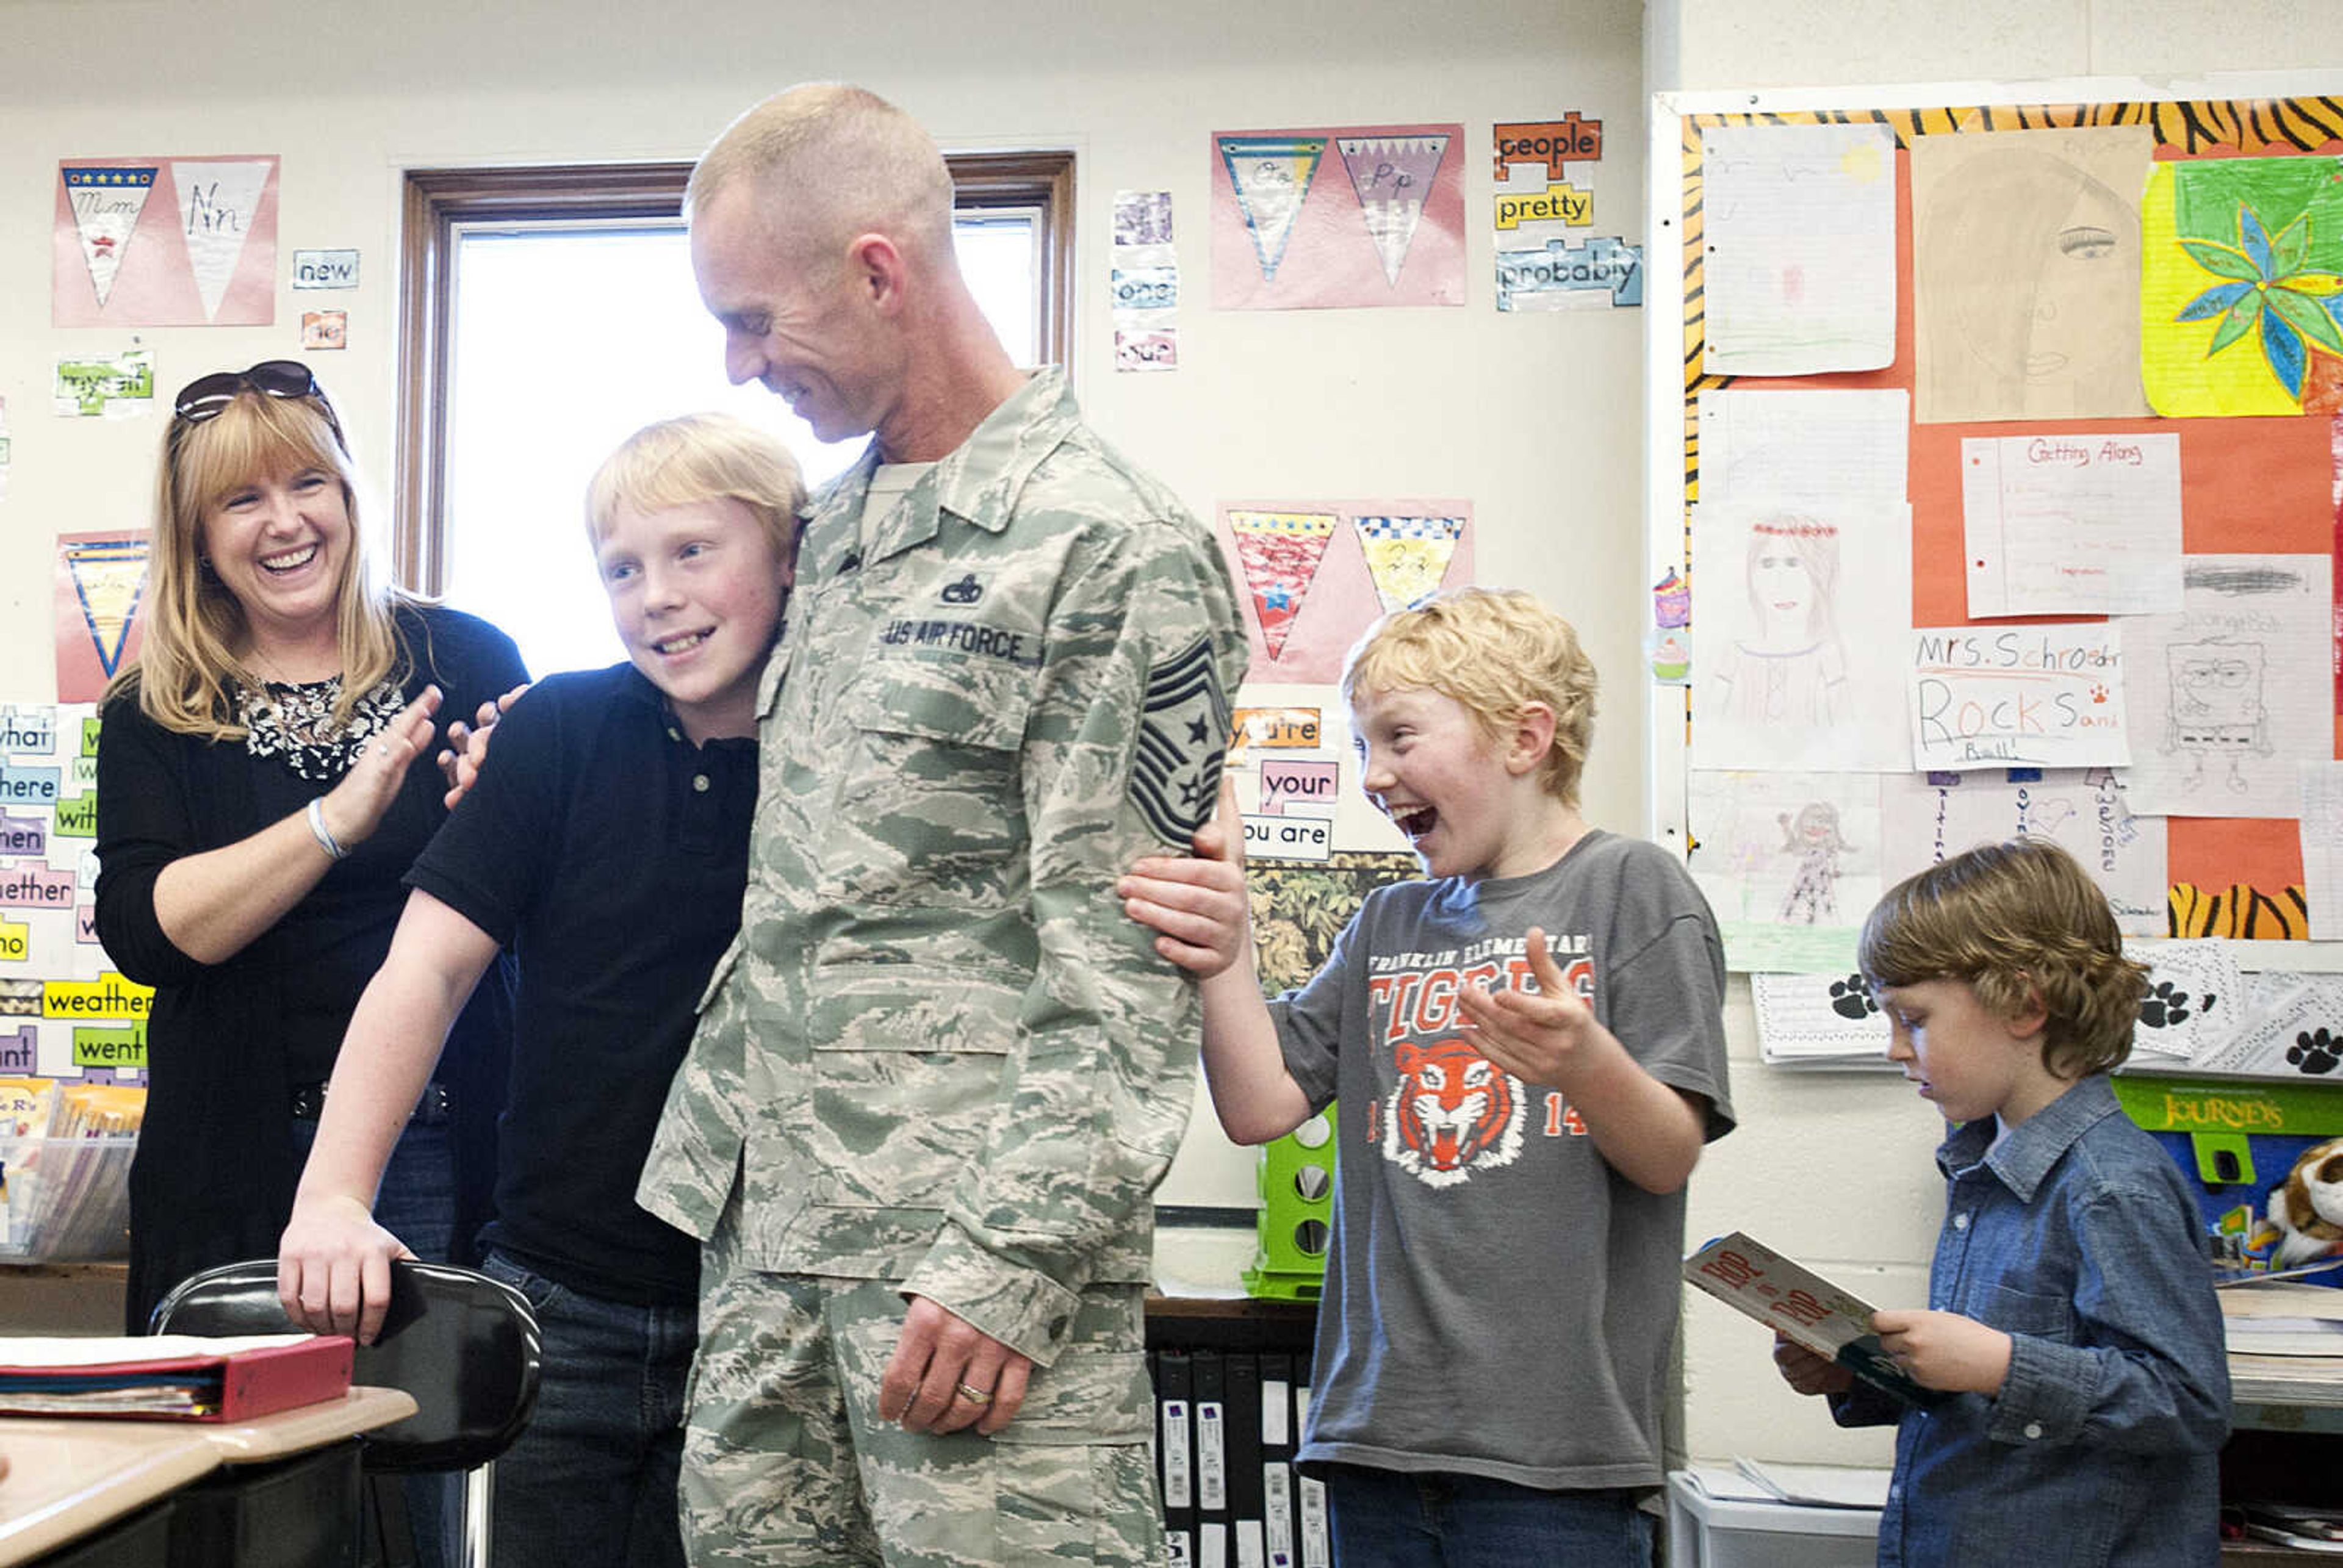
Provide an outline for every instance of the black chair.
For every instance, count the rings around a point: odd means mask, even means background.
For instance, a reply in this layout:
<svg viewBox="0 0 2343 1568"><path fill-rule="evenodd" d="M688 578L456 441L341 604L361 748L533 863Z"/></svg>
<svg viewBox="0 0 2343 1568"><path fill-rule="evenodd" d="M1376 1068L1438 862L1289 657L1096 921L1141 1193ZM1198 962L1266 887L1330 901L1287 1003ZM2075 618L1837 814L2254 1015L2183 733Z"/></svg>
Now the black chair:
<svg viewBox="0 0 2343 1568"><path fill-rule="evenodd" d="M417 1401L417 1414L360 1437L362 1467L370 1479L421 1472L466 1471L462 1528L462 1561L472 1568L487 1563L490 1507L489 1462L518 1437L534 1408L540 1370L538 1327L527 1299L504 1282L457 1266L403 1260L391 1264L392 1293L377 1342L356 1347L354 1379L358 1384L402 1389ZM149 1332L202 1335L270 1333L293 1331L277 1298L276 1259L226 1264L189 1277L165 1297L150 1318ZM394 1481L375 1490L387 1514L404 1517Z"/></svg>

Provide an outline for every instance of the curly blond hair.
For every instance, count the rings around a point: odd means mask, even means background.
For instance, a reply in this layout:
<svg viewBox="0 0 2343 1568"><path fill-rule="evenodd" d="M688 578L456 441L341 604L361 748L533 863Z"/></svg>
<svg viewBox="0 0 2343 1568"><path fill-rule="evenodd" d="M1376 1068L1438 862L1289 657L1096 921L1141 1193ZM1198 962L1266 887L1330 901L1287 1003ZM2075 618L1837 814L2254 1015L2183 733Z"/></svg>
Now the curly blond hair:
<svg viewBox="0 0 2343 1568"><path fill-rule="evenodd" d="M1573 626L1529 594L1519 590L1465 588L1444 591L1379 619L1348 654L1340 685L1344 703L1355 707L1359 693L1424 689L1446 696L1469 709L1492 739L1505 735L1530 704L1544 704L1556 720L1553 743L1539 765L1540 782L1548 792L1574 809L1591 742L1599 680Z"/></svg>
<svg viewBox="0 0 2343 1568"><path fill-rule="evenodd" d="M2046 839L2022 838L1973 849L1906 879L1889 891L1866 917L1858 945L1858 965L1873 987L1896 987L1938 980L1965 980L1986 1008L2004 1020L2020 1017L2038 1001L2044 1011L2043 1060L2053 1074L2067 1081L2113 1067L2129 1056L2147 969L2126 957L2110 904L2070 855Z"/></svg>

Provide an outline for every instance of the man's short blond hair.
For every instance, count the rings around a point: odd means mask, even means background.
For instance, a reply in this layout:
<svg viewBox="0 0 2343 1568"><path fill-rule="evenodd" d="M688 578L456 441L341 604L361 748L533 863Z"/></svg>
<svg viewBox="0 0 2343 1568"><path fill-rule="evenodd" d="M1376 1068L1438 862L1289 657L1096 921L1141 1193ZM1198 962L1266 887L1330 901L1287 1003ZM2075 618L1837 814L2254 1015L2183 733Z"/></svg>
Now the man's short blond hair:
<svg viewBox="0 0 2343 1568"><path fill-rule="evenodd" d="M588 538L598 548L621 505L644 513L726 499L740 502L754 515L784 563L793 559L804 488L798 462L779 437L733 415L709 411L659 421L637 431L604 461L588 484L585 507Z"/></svg>
<svg viewBox="0 0 2343 1568"><path fill-rule="evenodd" d="M1591 742L1598 684L1596 672L1572 625L1523 591L1467 588L1446 591L1379 619L1349 653L1340 687L1345 704L1355 707L1360 693L1425 689L1443 694L1467 709L1492 739L1507 735L1529 704L1543 703L1554 713L1554 739L1539 767L1540 781L1548 792L1574 808Z"/></svg>
<svg viewBox="0 0 2343 1568"><path fill-rule="evenodd" d="M2107 900L2069 854L2049 840L2029 837L1975 848L1908 878L1890 890L1866 917L1858 943L1858 965L1873 987L1897 987L1940 980L1966 982L1987 1010L2005 1020L2024 1016L2038 1000L2045 1012L2042 1060L2055 1076L2070 1080L2121 1063L2130 1051L2147 970L2124 955L2120 933Z"/></svg>
<svg viewBox="0 0 2343 1568"><path fill-rule="evenodd" d="M686 217L695 220L717 195L742 182L755 188L758 213L773 238L797 256L830 256L858 234L878 232L932 263L951 261L954 192L950 170L933 138L901 109L865 89L838 83L811 83L791 87L750 108L734 121L699 159L686 188Z"/></svg>

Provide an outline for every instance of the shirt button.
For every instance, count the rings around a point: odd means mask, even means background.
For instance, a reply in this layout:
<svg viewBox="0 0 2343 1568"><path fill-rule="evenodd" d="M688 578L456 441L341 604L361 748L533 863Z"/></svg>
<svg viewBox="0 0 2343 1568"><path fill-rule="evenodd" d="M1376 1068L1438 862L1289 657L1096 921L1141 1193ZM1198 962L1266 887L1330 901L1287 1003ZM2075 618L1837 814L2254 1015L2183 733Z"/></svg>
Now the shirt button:
<svg viewBox="0 0 2343 1568"><path fill-rule="evenodd" d="M2023 1435L2029 1440L2036 1440L2042 1436L2043 1430L2039 1422L2028 1422L2023 1429Z"/></svg>
<svg viewBox="0 0 2343 1568"><path fill-rule="evenodd" d="M694 777L692 786L695 791L704 793L711 787L709 778L704 774L699 774Z"/></svg>
<svg viewBox="0 0 2343 1568"><path fill-rule="evenodd" d="M1953 1221L1954 1228L1957 1231L1966 1231L1968 1227L1970 1217L1967 1212L1961 1212L1955 1216Z"/></svg>

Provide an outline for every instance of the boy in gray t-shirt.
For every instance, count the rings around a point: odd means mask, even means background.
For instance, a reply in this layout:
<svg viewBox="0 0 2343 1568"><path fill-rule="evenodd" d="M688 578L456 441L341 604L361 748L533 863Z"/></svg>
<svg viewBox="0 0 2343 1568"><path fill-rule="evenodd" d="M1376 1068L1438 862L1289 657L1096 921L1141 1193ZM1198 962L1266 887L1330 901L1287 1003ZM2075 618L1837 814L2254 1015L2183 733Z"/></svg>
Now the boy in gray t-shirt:
<svg viewBox="0 0 2343 1568"><path fill-rule="evenodd" d="M1720 940L1705 903L1678 862L1657 847L1590 828L1575 803L1594 710L1595 676L1570 626L1525 594L1464 588L1383 618L1352 654L1342 679L1367 795L1409 838L1428 878L1372 893L1319 973L1302 989L1264 1004L1252 960L1240 845L1230 808L1197 839L1200 859L1147 859L1121 885L1130 914L1160 932L1159 950L1202 978L1205 1066L1222 1124L1241 1143L1277 1138L1339 1097L1335 1235L1319 1319L1313 1395L1301 1457L1327 1481L1336 1561L1649 1563L1651 1516L1638 1505L1661 1480L1660 1410L1679 1296L1684 1184L1705 1141L1728 1131Z"/></svg>

